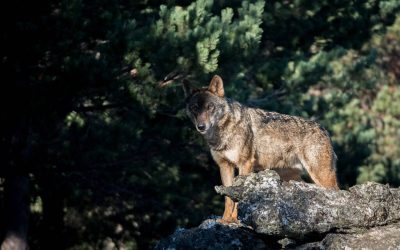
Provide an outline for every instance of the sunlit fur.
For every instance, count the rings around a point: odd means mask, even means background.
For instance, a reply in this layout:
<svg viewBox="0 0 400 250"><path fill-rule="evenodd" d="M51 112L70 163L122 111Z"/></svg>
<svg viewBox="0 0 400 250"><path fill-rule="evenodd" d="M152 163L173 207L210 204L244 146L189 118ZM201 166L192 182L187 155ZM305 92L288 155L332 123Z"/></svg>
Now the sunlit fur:
<svg viewBox="0 0 400 250"><path fill-rule="evenodd" d="M212 156L219 166L223 185L231 186L234 175L234 168L238 169L239 174L245 175L257 170L268 169L277 169L284 180L294 179L300 181L299 168L304 168L317 185L333 189L338 189L335 170L336 157L327 131L316 122L293 116L266 111L261 109L248 107L237 102L224 97L223 82L218 75L212 79L209 87L193 90L185 86L187 112L196 127L200 124L205 124L205 130L201 132L205 138L210 148ZM228 198L226 198L225 210L222 221L227 222L237 221L237 205Z"/></svg>

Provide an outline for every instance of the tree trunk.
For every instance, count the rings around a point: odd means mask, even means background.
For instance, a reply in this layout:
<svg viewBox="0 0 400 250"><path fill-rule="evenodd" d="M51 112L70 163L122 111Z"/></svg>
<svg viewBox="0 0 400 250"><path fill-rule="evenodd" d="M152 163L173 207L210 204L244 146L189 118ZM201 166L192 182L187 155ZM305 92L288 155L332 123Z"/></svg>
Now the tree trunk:
<svg viewBox="0 0 400 250"><path fill-rule="evenodd" d="M64 220L63 222L64 214L64 202L63 189L60 185L61 182L59 180L55 175L50 174L44 177L43 176L38 178L42 184L42 191L40 195L42 199L43 207L43 215L42 228L40 234L40 246L44 249L60 249L64 248L64 239L63 234Z"/></svg>
<svg viewBox="0 0 400 250"><path fill-rule="evenodd" d="M18 175L14 176L10 176L6 177L5 184L5 219L6 224L5 237L1 245L1 250L23 250L28 249L27 235L28 231L29 209L29 177L26 175Z"/></svg>

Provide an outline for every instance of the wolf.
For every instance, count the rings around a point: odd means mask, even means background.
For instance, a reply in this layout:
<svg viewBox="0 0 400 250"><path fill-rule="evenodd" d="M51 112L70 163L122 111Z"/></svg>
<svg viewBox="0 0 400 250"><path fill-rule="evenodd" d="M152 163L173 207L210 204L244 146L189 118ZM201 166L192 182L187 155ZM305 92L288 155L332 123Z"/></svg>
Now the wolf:
<svg viewBox="0 0 400 250"><path fill-rule="evenodd" d="M311 178L317 185L330 189L338 189L336 173L336 164L337 158L327 131L316 122L298 117L263 110L246 106L238 102L225 97L223 82L221 76L215 75L208 86L199 89L193 88L187 83L183 84L185 94L186 112L198 131L205 139L209 146L212 157L219 167L222 182L223 186L231 186L235 175L235 169L241 175L247 175L254 171L269 169L277 170L283 180L295 179L300 180L299 174L301 169L305 169ZM220 223L237 223L237 204L228 197L225 197L225 209Z"/></svg>

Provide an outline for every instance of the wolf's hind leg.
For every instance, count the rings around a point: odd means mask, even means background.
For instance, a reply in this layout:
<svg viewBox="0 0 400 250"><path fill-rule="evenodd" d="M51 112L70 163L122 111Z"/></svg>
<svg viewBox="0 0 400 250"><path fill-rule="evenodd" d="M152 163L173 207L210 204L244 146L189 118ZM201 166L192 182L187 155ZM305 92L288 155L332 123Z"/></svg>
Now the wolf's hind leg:
<svg viewBox="0 0 400 250"><path fill-rule="evenodd" d="M302 164L307 171L313 181L318 185L327 188L332 189L339 190L336 174L336 157L334 153L329 150L326 151L328 152L324 152L316 154L312 152L305 151L303 155L300 159Z"/></svg>

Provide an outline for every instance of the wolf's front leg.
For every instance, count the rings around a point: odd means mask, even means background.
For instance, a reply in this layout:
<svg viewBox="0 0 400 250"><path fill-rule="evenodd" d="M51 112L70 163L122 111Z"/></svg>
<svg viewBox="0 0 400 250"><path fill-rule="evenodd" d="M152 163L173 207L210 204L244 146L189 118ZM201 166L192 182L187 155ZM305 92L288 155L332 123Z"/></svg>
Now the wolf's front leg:
<svg viewBox="0 0 400 250"><path fill-rule="evenodd" d="M254 159L252 159L247 161L243 164L243 165L239 167L239 175L248 175L253 172L254 166Z"/></svg>
<svg viewBox="0 0 400 250"><path fill-rule="evenodd" d="M233 202L233 200L225 195L225 208L223 216L221 220L219 221L222 223L236 223L238 222L237 215L237 203ZM234 175L234 167L233 165L226 161L220 161L219 164L220 172L222 183L225 186L232 186Z"/></svg>

